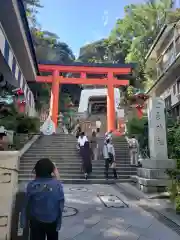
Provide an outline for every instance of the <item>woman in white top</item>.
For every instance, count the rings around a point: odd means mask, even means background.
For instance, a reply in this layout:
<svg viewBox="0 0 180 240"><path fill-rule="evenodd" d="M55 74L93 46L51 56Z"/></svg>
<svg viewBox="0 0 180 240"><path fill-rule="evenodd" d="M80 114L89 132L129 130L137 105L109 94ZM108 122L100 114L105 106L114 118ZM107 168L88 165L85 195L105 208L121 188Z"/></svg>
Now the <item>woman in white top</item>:
<svg viewBox="0 0 180 240"><path fill-rule="evenodd" d="M88 141L87 137L86 137L84 132L82 132L79 137L78 140L78 144L80 148L84 146L85 142L89 142Z"/></svg>
<svg viewBox="0 0 180 240"><path fill-rule="evenodd" d="M87 136L86 138L84 131L83 133L82 131L78 139L78 144L80 152L81 158L83 158L84 152L83 154L84 150L84 146L86 142L88 142ZM82 161L81 172L83 169L83 163Z"/></svg>

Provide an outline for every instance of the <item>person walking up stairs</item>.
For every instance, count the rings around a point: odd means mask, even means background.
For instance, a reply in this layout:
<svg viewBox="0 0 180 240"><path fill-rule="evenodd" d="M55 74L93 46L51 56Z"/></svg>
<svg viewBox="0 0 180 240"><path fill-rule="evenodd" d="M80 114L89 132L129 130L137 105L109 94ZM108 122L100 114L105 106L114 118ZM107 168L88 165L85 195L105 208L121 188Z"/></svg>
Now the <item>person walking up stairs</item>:
<svg viewBox="0 0 180 240"><path fill-rule="evenodd" d="M39 159L43 158L47 158L51 159L51 161L56 163L56 165L60 172L61 182L70 184L74 183L78 184L89 183L96 184L107 183L104 177L104 160L101 155L99 161L92 161L92 173L86 181L80 170L81 168L81 159L78 151L76 147L77 143L77 140L75 136L68 134L62 134L58 134L47 136L41 136L28 150L20 159L19 176L19 182L20 186L22 186L34 178L32 171L34 166ZM129 177L136 174L136 166L130 166L130 159L128 145L126 139L123 137L113 137L113 143L115 151L116 159L116 169L118 173L118 181L123 182L131 181ZM113 177L113 172L109 170L109 179L108 183L114 182ZM101 137L97 140L102 143L103 147L104 137Z"/></svg>

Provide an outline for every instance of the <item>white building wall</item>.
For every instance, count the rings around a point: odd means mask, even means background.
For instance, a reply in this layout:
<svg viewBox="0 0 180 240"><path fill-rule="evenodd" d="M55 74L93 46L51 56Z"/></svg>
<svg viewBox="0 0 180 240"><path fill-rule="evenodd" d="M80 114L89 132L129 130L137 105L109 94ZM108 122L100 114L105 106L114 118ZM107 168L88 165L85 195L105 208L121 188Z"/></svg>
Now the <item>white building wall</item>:
<svg viewBox="0 0 180 240"><path fill-rule="evenodd" d="M101 88L103 89L83 89L81 92L80 100L79 105L78 111L79 113L83 113L87 111L88 111L88 106L89 98L94 97L103 96L101 97L106 96L107 96L107 89L105 88ZM120 101L120 93L119 89L115 88L114 90L115 106L115 107L116 112Z"/></svg>
<svg viewBox="0 0 180 240"><path fill-rule="evenodd" d="M179 102L178 97L177 97L179 93L178 94L177 84L176 82L172 84L169 88L164 91L164 92L160 97L164 99L165 99L169 96L171 95L171 102L172 102L171 106L173 106ZM175 95L174 92L173 87L175 86Z"/></svg>

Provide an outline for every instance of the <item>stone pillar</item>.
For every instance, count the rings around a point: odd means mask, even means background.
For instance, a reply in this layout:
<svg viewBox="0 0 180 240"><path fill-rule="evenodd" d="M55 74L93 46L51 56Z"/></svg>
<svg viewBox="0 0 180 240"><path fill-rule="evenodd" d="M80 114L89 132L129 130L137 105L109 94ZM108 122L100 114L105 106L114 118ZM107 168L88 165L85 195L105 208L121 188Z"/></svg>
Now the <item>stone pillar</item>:
<svg viewBox="0 0 180 240"><path fill-rule="evenodd" d="M91 114L92 110L92 103L90 101L88 108L88 114Z"/></svg>
<svg viewBox="0 0 180 240"><path fill-rule="evenodd" d="M15 197L18 187L18 172L19 156L19 152L17 151L1 151L0 156L0 240L6 240L10 239L11 227L11 221L13 206L15 201Z"/></svg>
<svg viewBox="0 0 180 240"><path fill-rule="evenodd" d="M167 148L166 126L165 115L165 108L164 101L160 98L154 98L149 100L148 109L148 116L149 136L149 146L151 159L158 160L166 160L168 159Z"/></svg>
<svg viewBox="0 0 180 240"><path fill-rule="evenodd" d="M148 117L149 135L149 139L150 159L145 159L141 161L142 168L138 168L137 173L137 179L138 186L141 190L145 192L149 192L164 191L167 186L168 186L169 182L168 177L165 173L166 169L174 168L176 164L174 160L168 159L167 148L166 126L165 117L165 109L164 100L156 97L156 98L149 99L148 106Z"/></svg>

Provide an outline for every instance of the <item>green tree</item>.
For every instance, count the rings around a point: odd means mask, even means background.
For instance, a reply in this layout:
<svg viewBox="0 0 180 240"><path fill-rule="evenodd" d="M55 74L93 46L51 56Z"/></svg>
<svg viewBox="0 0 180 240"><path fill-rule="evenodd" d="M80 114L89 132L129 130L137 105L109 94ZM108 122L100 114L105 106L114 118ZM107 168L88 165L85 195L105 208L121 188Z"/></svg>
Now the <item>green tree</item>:
<svg viewBox="0 0 180 240"><path fill-rule="evenodd" d="M30 24L31 32L33 37L35 49L36 50L37 58L40 61L50 61L60 63L66 63L71 62L75 60L75 57L72 51L69 46L65 43L60 41L58 36L54 33L47 31L42 30L36 19L36 15L38 12L39 8L43 7L40 0L24 0L25 5L28 19Z"/></svg>
<svg viewBox="0 0 180 240"><path fill-rule="evenodd" d="M66 43L62 42L59 41L59 37L55 34L48 31L42 31L38 29L32 29L32 33L34 41L34 45L36 50L37 57L39 61L48 61L60 63L69 63L75 60L75 57L72 51L68 45Z"/></svg>
<svg viewBox="0 0 180 240"><path fill-rule="evenodd" d="M36 27L38 24L36 18L36 14L38 13L38 9L44 7L40 4L40 0L23 0L26 11L26 12L30 26L32 27Z"/></svg>
<svg viewBox="0 0 180 240"><path fill-rule="evenodd" d="M124 62L125 57L124 48L123 50L121 41L117 40L106 39L102 39L100 40L95 42L91 44L86 45L80 49L80 55L78 59L78 61L84 62L101 63L115 63Z"/></svg>
<svg viewBox="0 0 180 240"><path fill-rule="evenodd" d="M53 63L69 63L75 60L75 57L70 47L65 43L60 41L59 37L54 33L47 31L42 30L40 25L37 21L36 15L37 15L39 9L43 7L40 0L24 0L27 15L33 39L34 45L36 52L37 60L40 62L45 62L47 61ZM36 100L36 107L39 111L44 105L45 107L48 103L50 98L50 90L51 86L47 84L39 84L35 83L37 84L31 84L30 86L35 96Z"/></svg>
<svg viewBox="0 0 180 240"><path fill-rule="evenodd" d="M131 62L135 62L137 64L136 73L136 81L141 83L141 87L145 87L145 82L152 80L152 69L154 68L146 70L145 61L145 57L150 47L157 35L160 30L165 23L171 23L177 21L180 17L180 13L179 9L172 9L173 4L173 0L149 0L148 2L140 4L132 4L125 7L125 15L123 19L119 19L111 33L110 37L112 40L116 40L120 39L126 48L127 53L125 59L127 63Z"/></svg>

